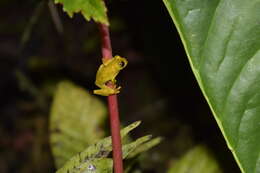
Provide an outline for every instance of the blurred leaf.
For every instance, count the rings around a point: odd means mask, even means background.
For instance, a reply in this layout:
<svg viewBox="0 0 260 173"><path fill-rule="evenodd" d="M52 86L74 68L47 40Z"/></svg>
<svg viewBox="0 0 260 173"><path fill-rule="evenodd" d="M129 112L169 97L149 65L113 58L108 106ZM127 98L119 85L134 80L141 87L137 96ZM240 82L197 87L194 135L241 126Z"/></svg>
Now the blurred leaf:
<svg viewBox="0 0 260 173"><path fill-rule="evenodd" d="M73 17L73 14L76 13L81 12L82 14L88 22L90 19L94 19L97 23L98 22L109 25L106 13L107 10L103 1L104 0L55 0L55 3L59 3L63 4L63 10L67 12L70 17Z"/></svg>
<svg viewBox="0 0 260 173"><path fill-rule="evenodd" d="M52 106L51 110L50 125L50 130L51 134L50 138L52 150L57 168L61 167L67 160L77 153L85 149L88 145L92 144L103 137L104 131L99 128L104 121L107 112L105 107L96 97L91 95L83 89L69 82L62 82L58 84L57 89Z"/></svg>
<svg viewBox="0 0 260 173"><path fill-rule="evenodd" d="M34 56L30 56L29 58L28 56L28 60L27 64L29 69L33 71L36 71L40 69L52 68L50 67L54 66L50 60L48 58L44 57Z"/></svg>
<svg viewBox="0 0 260 173"><path fill-rule="evenodd" d="M112 150L112 144L111 137L107 137L92 145L83 151L79 153L73 157L67 162L65 164L62 168L57 171L57 173L62 173L73 172L77 173L82 172L86 173L90 172L101 173L112 173L112 170L113 162L111 158L107 158L110 153ZM135 141L130 143L123 146L123 158L127 158L128 155L139 147L140 147L151 139L151 135L149 135L139 138ZM121 137L123 138L132 130L137 127L140 123L140 121L136 121L138 122L133 123L122 130L121 131Z"/></svg>
<svg viewBox="0 0 260 173"><path fill-rule="evenodd" d="M196 77L201 89L209 104L216 120L225 138L227 143L243 173L260 173L260 115L260 36L260 0L254 0L247 1L243 0L179 0L163 0L179 32L191 65L193 71Z"/></svg>
<svg viewBox="0 0 260 173"><path fill-rule="evenodd" d="M172 165L167 173L219 173L223 172L221 171L217 162L205 146L201 145L200 145L193 148L188 152L179 160L172 163Z"/></svg>

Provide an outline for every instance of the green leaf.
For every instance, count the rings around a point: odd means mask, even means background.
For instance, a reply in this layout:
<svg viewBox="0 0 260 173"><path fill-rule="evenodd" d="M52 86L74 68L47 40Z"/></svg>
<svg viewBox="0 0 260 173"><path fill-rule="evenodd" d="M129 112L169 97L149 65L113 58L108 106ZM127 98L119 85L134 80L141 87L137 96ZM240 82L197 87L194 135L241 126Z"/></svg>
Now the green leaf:
<svg viewBox="0 0 260 173"><path fill-rule="evenodd" d="M179 32L191 65L192 69L203 92L210 106L216 120L224 136L229 147L242 171L246 173L260 173L260 72L260 0L163 0Z"/></svg>
<svg viewBox="0 0 260 173"><path fill-rule="evenodd" d="M157 137L143 144L139 147L132 151L127 157L127 159L130 159L135 157L141 153L142 153L159 144L162 140L162 138L161 137Z"/></svg>
<svg viewBox="0 0 260 173"><path fill-rule="evenodd" d="M217 162L212 155L205 146L201 145L200 145L193 148L184 155L180 160L172 162L172 163L168 172L166 173L187 173L189 172L194 173L219 173L223 172L221 171Z"/></svg>
<svg viewBox="0 0 260 173"><path fill-rule="evenodd" d="M112 144L111 137L107 137L103 139L92 145L88 147L83 151L79 153L74 156L68 161L66 162L64 166L57 171L57 173L78 173L82 172L86 173L90 172L101 173L112 173L112 170L113 162L111 158L108 158L108 156L112 150ZM139 138L133 142L130 143L123 146L123 158L125 159L130 154L138 148L147 143L149 143L150 139L151 139L151 135L149 135ZM136 121L138 122L133 123L122 130L121 131L121 137L123 138L132 130L137 127L140 123L140 121Z"/></svg>
<svg viewBox="0 0 260 173"><path fill-rule="evenodd" d="M106 13L107 10L105 4L103 0L55 0L55 3L59 3L63 4L63 10L68 13L69 17L73 17L73 14L76 13L81 12L82 14L88 22L91 19L96 20L94 21L99 22L107 25L109 24L108 19Z"/></svg>
<svg viewBox="0 0 260 173"><path fill-rule="evenodd" d="M61 167L64 163L74 155L100 139L104 136L104 131L99 128L104 122L107 112L104 104L101 103L96 97L91 95L83 89L69 82L62 82L58 84L57 90L55 94L53 103L51 108L50 125L50 130L51 134L50 137L52 152L54 156L55 162L57 168Z"/></svg>
<svg viewBox="0 0 260 173"><path fill-rule="evenodd" d="M91 164L95 166L96 167L97 165L93 162L98 162L103 159L101 158L106 158L108 155L112 150L112 144L111 137L107 137L103 139L94 144L91 145L81 152L76 155L75 155L66 162L64 166L57 171L57 173L64 173L71 172L75 171L75 168L77 171L77 168L86 167L81 165L87 165ZM120 133L121 133L121 137L124 138L128 133L139 125L140 125L140 121L137 121L124 128ZM111 166L107 165L102 165L101 163L101 167L103 167L98 169L104 169L102 168L106 167L107 170L111 168L109 168ZM107 167L105 166L109 166L109 167Z"/></svg>
<svg viewBox="0 0 260 173"><path fill-rule="evenodd" d="M150 140L153 137L150 135L146 135L148 136L144 136L129 144L124 145L122 151L123 149L123 156L121 157L126 158L128 158L128 155L132 153L134 151L140 146L144 146L141 144L143 144Z"/></svg>

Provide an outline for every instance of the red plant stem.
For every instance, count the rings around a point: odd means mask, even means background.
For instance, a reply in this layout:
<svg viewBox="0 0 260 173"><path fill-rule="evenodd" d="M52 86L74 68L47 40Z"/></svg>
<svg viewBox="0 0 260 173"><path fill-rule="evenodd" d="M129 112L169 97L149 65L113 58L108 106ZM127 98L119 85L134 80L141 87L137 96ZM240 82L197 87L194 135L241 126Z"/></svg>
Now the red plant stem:
<svg viewBox="0 0 260 173"><path fill-rule="evenodd" d="M120 124L118 106L117 95L110 95L112 96L108 96L108 102L109 112L110 124L112 140L113 155L114 171L116 173L123 173L123 169L122 152L122 148L120 132ZM103 58L108 58L108 59L112 58L112 50L108 26L104 24L99 24L99 27L102 40L102 52ZM109 86L113 87L110 83Z"/></svg>

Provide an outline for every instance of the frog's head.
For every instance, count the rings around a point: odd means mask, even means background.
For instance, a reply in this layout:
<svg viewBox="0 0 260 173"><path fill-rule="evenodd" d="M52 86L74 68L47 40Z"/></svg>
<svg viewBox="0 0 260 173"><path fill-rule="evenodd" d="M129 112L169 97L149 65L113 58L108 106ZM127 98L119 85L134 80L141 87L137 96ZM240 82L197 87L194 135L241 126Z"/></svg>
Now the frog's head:
<svg viewBox="0 0 260 173"><path fill-rule="evenodd" d="M116 63L119 70L120 70L126 67L126 66L128 62L125 58L118 56L113 57L115 58L115 63Z"/></svg>

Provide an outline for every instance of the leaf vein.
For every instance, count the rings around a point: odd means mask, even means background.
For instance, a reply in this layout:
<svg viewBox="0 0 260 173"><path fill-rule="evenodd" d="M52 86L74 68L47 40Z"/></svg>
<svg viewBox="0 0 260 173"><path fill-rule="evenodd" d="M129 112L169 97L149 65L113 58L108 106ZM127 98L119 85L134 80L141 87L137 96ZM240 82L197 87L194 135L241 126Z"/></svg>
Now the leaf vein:
<svg viewBox="0 0 260 173"><path fill-rule="evenodd" d="M230 44L230 42L236 28L237 22L235 22L238 20L235 20L235 21L232 25L232 28L227 37L224 48L223 54L220 60L220 61L217 66L217 73L220 69L220 68L224 61L227 53L228 48Z"/></svg>
<svg viewBox="0 0 260 173"><path fill-rule="evenodd" d="M201 66L204 61L205 57L202 56L203 52L203 49L204 51L208 38L209 40L209 35L211 28L213 24L214 19L216 16L216 12L222 0L219 0L219 1L216 6L215 10L214 10L212 18L211 18L209 26L207 32L205 40L202 46L202 49L201 49L199 54L201 58L199 61L198 68L200 69Z"/></svg>
<svg viewBox="0 0 260 173"><path fill-rule="evenodd" d="M229 89L227 93L227 95L225 99L224 100L224 104L223 111L226 110L227 105L227 101L231 95L230 96L231 92L235 86L236 81L238 80L241 75L241 74L243 71L243 70L247 65L250 61L251 60L254 58L258 51L257 49L253 54L253 55L248 58L246 62L246 63L243 64L243 65L237 74L232 83L232 84ZM239 133L239 129L241 124L241 120L243 117L243 115L246 109L245 109L241 115L240 114L239 120L240 118L239 123L239 127L237 131L237 135L236 135L237 137ZM234 145L234 148L236 148L238 141L236 141ZM238 114L237 116L239 116ZM237 140L239 140L238 138Z"/></svg>

